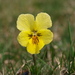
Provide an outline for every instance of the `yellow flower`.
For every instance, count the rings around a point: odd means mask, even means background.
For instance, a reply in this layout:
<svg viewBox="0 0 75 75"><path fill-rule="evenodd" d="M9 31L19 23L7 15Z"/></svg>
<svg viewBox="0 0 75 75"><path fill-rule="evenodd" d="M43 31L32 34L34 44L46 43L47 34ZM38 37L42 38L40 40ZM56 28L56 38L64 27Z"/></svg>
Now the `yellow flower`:
<svg viewBox="0 0 75 75"><path fill-rule="evenodd" d="M39 13L36 17L35 19L34 16L30 14L22 14L18 17L17 24L17 28L21 31L18 36L18 38L17 36L18 41L22 46L27 47L27 51L32 54L38 54L43 47L45 45L50 43L53 39L53 33L47 28L50 28L52 26L52 22L50 16L46 13L40 12L42 13Z"/></svg>

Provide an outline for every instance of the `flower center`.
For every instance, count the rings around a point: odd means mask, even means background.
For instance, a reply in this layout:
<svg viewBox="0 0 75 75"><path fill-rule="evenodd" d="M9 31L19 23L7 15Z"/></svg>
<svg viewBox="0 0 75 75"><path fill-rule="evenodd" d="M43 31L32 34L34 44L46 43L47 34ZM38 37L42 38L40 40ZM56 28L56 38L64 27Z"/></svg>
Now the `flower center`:
<svg viewBox="0 0 75 75"><path fill-rule="evenodd" d="M33 31L32 34L27 35L30 37L28 38L32 38L32 43L34 44L38 44L39 42L38 36L39 38L41 35L41 33L37 33L37 31Z"/></svg>
<svg viewBox="0 0 75 75"><path fill-rule="evenodd" d="M34 44L38 44L39 40L37 35L33 35L32 38L32 43Z"/></svg>

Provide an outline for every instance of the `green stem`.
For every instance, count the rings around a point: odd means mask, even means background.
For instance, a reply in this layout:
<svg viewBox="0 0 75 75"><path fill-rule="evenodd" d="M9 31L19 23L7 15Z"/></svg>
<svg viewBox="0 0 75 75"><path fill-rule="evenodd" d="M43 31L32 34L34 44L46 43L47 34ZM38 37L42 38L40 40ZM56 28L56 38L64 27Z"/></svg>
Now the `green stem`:
<svg viewBox="0 0 75 75"><path fill-rule="evenodd" d="M36 61L35 54L32 55L34 64L34 70L36 71L36 75L37 75L37 68Z"/></svg>
<svg viewBox="0 0 75 75"><path fill-rule="evenodd" d="M33 57L34 66L36 66L36 59L34 54L32 55Z"/></svg>

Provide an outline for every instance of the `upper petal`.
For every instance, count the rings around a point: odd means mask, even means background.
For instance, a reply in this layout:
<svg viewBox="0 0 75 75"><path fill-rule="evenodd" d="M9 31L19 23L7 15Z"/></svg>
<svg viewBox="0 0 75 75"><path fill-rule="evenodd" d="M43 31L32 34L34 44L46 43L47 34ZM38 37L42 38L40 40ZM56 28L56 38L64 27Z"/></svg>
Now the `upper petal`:
<svg viewBox="0 0 75 75"><path fill-rule="evenodd" d="M17 38L18 42L23 46L26 47L30 38L29 35L30 34L32 34L28 31L23 31L21 32L20 32Z"/></svg>
<svg viewBox="0 0 75 75"><path fill-rule="evenodd" d="M25 30L23 31L31 30L33 25L34 25L34 16L30 14L21 14L18 18L17 23L17 27L20 31Z"/></svg>
<svg viewBox="0 0 75 75"><path fill-rule="evenodd" d="M41 30L37 33L40 33L39 39L42 39L43 40L45 44L49 44L53 39L53 34L50 30L46 29L42 29L44 30Z"/></svg>
<svg viewBox="0 0 75 75"><path fill-rule="evenodd" d="M32 43L32 39L30 39L28 44L27 47L27 51L31 54L36 54L40 53L40 51L43 47L45 45L43 41L44 40L39 39L39 43L38 44L34 44Z"/></svg>
<svg viewBox="0 0 75 75"><path fill-rule="evenodd" d="M39 13L36 17L36 24L38 29L45 29L51 27L52 25L51 17L46 13L41 13L43 12Z"/></svg>

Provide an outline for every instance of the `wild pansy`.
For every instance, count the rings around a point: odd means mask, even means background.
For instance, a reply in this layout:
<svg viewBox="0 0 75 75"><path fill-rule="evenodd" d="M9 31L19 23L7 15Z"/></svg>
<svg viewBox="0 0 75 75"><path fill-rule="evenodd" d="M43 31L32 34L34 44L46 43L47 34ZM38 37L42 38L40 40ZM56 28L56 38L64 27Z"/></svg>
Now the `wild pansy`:
<svg viewBox="0 0 75 75"><path fill-rule="evenodd" d="M45 45L50 43L53 39L53 33L47 28L50 28L52 26L52 22L50 16L46 13L40 12L42 13L37 14L36 18L33 18L35 17L31 14L23 14L19 15L17 22L17 28L21 31L18 36L18 38L17 36L18 41L22 46L27 47L27 51L31 54L36 54L40 53L40 51L44 46Z"/></svg>

